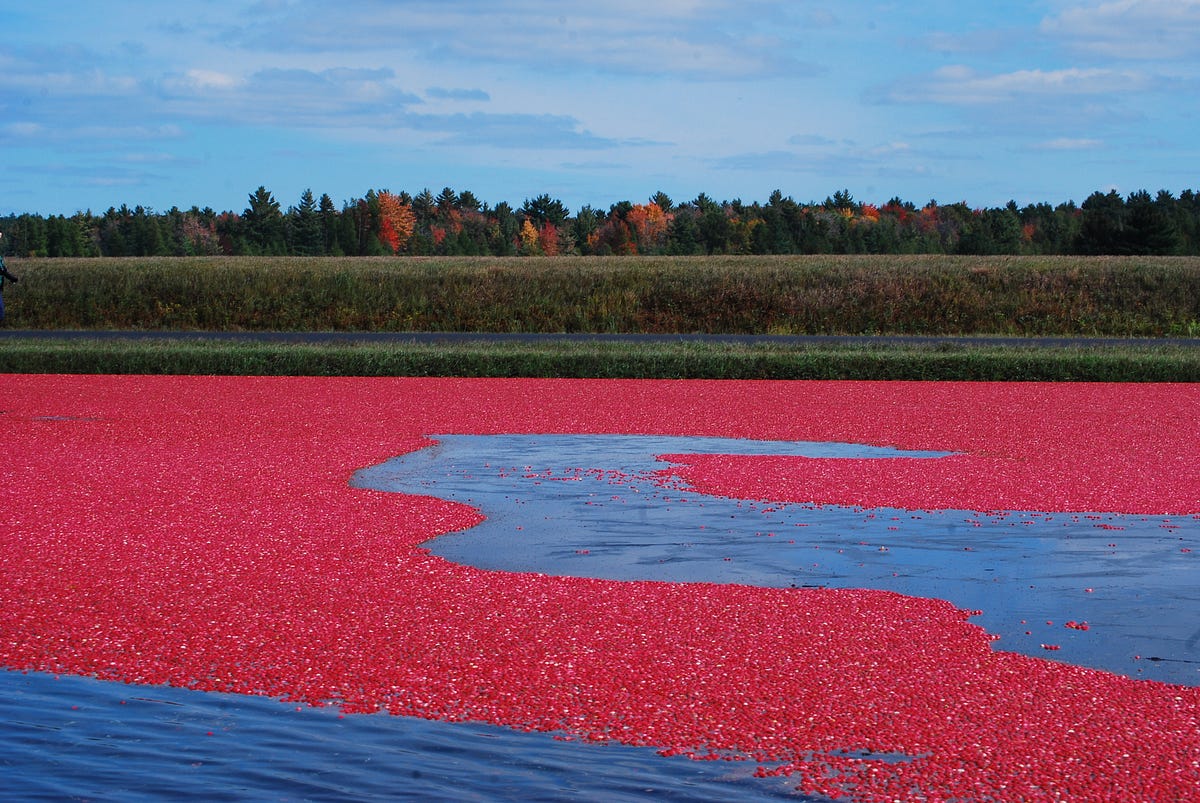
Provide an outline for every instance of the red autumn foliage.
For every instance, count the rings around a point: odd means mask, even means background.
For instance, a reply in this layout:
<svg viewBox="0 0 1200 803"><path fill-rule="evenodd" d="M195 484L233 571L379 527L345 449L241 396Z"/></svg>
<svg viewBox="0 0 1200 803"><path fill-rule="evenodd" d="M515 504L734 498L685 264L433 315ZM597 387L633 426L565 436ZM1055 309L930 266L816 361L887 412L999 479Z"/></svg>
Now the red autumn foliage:
<svg viewBox="0 0 1200 803"><path fill-rule="evenodd" d="M391 222L386 218L382 218L380 224L379 240L391 253L396 253L400 247L400 240L399 236Z"/></svg>
<svg viewBox="0 0 1200 803"><path fill-rule="evenodd" d="M543 223L538 232L537 240L542 253L546 256L556 256L559 252L558 229L551 223L547 221Z"/></svg>
<svg viewBox="0 0 1200 803"><path fill-rule="evenodd" d="M610 254L617 255L636 255L638 251L637 241L628 224L618 216L612 216L588 236L588 245L590 250L594 252L606 251Z"/></svg>
<svg viewBox="0 0 1200 803"><path fill-rule="evenodd" d="M0 666L342 704L346 709L484 722L645 745L704 759L730 755L758 762L763 774L788 773L804 792L866 800L1197 800L1200 787L1200 689L1171 686L994 650L988 635L946 602L872 591L610 581L484 571L448 563L420 548L429 537L472 525L479 515L464 504L349 488L351 472L424 445L426 432L566 432L690 434L871 443L960 452L965 458L930 480L893 465L871 472L855 462L765 465L694 460L679 470L714 493L738 495L779 488L786 498L808 484L832 502L873 505L919 500L921 507L1027 503L1040 510L1070 509L1102 498L1104 510L1197 512L1200 388L1180 385L1096 385L185 377L1 376L4 502L0 518Z"/></svg>
<svg viewBox="0 0 1200 803"><path fill-rule="evenodd" d="M380 211L380 228L379 239L392 253L396 253L406 245L414 230L415 224L415 216L410 205L401 201L399 197L387 191L380 191L377 195Z"/></svg>
<svg viewBox="0 0 1200 803"><path fill-rule="evenodd" d="M635 252L644 253L654 253L665 248L670 217L655 203L633 205L626 216L626 221L632 233L636 244Z"/></svg>
<svg viewBox="0 0 1200 803"><path fill-rule="evenodd" d="M919 210L918 217L920 231L927 234L935 232L938 228L940 217L939 212L939 208L935 203L931 202Z"/></svg>
<svg viewBox="0 0 1200 803"><path fill-rule="evenodd" d="M896 218L901 224L906 223L910 215L909 211L903 204L896 201L890 201L882 207L881 212Z"/></svg>

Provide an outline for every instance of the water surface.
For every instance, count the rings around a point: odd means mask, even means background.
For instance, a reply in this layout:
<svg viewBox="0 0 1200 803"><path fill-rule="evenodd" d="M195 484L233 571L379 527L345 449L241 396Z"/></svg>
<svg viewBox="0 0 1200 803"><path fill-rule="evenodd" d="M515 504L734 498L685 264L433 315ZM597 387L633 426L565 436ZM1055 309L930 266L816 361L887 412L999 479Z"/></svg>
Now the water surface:
<svg viewBox="0 0 1200 803"><path fill-rule="evenodd" d="M360 471L352 481L357 486L432 496L473 505L487 517L480 525L427 542L431 551L449 560L486 569L627 580L734 583L773 587L873 588L947 600L963 609L982 611L973 621L1000 637L994 647L1096 668L1137 678L1200 686L1200 520L1196 517L1149 517L1100 512L1052 513L1017 511L982 513L960 510L917 511L745 501L704 495L684 487L664 487L659 473L669 466L659 456L693 454L758 454L869 459L900 457L935 460L949 453L901 450L853 444L627 435L437 435L435 445Z"/></svg>
<svg viewBox="0 0 1200 803"><path fill-rule="evenodd" d="M681 757L662 758L653 749L557 740L548 735L471 723L446 723L384 714L340 716L333 708L316 709L271 699L162 687L137 686L77 677L0 670L0 800L201 801L303 801L395 800L517 801L584 800L629 801L749 801L796 796L785 779L754 779L750 762L700 762Z"/></svg>

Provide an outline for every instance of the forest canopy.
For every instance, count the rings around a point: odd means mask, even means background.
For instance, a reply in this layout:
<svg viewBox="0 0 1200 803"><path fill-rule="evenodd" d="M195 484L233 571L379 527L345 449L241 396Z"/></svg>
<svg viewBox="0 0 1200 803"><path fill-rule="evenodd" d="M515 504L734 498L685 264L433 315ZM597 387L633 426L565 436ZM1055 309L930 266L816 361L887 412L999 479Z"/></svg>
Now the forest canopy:
<svg viewBox="0 0 1200 803"><path fill-rule="evenodd" d="M428 188L415 195L373 189L338 206L326 193L317 199L309 189L287 209L262 185L248 196L246 208L239 212L196 208L158 212L142 206L111 208L99 216L89 210L69 216L22 214L0 218L5 256L38 257L240 255L340 256L425 255L643 255L922 253L969 254L1200 255L1200 196L1188 188L1176 196L1169 191L1095 192L1078 205L1071 201L974 209L964 202L941 204L931 200L920 207L895 197L883 204L860 203L844 189L820 202L800 203L776 190L765 202L715 201L704 194L679 204L660 191L642 203L620 202L605 210L586 205L572 213L561 201L543 194L515 208L504 202L489 206L469 191L456 192L448 186L435 196Z"/></svg>

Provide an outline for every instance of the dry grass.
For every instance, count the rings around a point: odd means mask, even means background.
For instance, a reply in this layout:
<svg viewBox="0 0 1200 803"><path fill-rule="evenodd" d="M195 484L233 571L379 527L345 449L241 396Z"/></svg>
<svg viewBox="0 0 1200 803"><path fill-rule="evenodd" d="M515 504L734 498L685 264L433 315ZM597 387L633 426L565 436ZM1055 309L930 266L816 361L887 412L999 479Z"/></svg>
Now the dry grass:
<svg viewBox="0 0 1200 803"><path fill-rule="evenodd" d="M10 326L24 328L259 330L724 333L751 334L968 334L1131 336L1200 336L1200 258L872 256L467 258L178 258L11 260L22 282L5 289Z"/></svg>

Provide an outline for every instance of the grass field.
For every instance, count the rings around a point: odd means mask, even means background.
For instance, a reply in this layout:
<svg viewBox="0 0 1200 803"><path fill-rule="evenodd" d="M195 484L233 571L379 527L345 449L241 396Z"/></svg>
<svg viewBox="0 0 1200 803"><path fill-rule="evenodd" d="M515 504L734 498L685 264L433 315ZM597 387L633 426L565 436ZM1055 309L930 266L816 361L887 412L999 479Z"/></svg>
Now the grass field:
<svg viewBox="0 0 1200 803"><path fill-rule="evenodd" d="M863 256L730 257L510 258L193 258L14 260L12 267L24 280L6 295L11 326L19 328L274 330L812 334L964 334L1137 336L1200 335L1200 258L1158 258Z"/></svg>
<svg viewBox="0 0 1200 803"><path fill-rule="evenodd" d="M1200 258L794 256L672 258L202 258L11 260L21 283L7 287L8 327L23 329L262 331L611 333L858 335L865 334L1144 337L1144 346L1065 348L969 346L815 346L591 343L419 345L131 342L86 339L68 342L4 340L0 372L49 372L522 376L1199 381L1200 364L1192 349L1157 344L1156 338L1200 336Z"/></svg>

